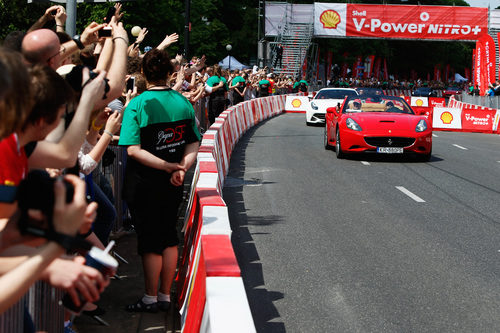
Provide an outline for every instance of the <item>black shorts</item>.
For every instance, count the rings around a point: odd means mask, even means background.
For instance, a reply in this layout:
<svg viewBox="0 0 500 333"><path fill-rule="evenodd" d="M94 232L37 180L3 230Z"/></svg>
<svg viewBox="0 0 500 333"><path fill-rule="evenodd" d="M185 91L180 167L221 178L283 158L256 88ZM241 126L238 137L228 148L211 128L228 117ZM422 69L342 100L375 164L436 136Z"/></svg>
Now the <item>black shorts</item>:
<svg viewBox="0 0 500 333"><path fill-rule="evenodd" d="M137 247L139 255L150 253L161 254L168 247L178 246L179 242L177 231L178 210L182 201L183 191L183 186L175 187L169 183L162 187L149 188L142 188L142 186L138 185L134 194L134 200L127 201L131 215L132 221L137 233Z"/></svg>

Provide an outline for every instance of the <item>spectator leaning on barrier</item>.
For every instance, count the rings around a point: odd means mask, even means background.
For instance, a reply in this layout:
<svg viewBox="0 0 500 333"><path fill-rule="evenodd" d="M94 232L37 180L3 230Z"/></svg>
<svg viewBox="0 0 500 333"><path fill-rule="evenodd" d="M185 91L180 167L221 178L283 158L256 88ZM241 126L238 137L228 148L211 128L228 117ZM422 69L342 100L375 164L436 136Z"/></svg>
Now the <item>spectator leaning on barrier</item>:
<svg viewBox="0 0 500 333"><path fill-rule="evenodd" d="M160 309L166 311L170 304L170 292L177 265L178 250L177 223L177 211L182 200L184 175L195 161L200 137L196 125L193 107L187 99L167 85L167 78L173 69L170 59L166 51L156 49L150 51L144 56L142 68L147 81L148 90L132 100L124 112L119 144L127 147L128 156L125 174L123 195L128 204L138 238L138 252L143 262L145 285L145 294L136 302L127 306L126 310L134 312L156 312Z"/></svg>
<svg viewBox="0 0 500 333"><path fill-rule="evenodd" d="M222 70L219 65L213 65L213 75L207 80L205 91L210 94L208 105L208 113L209 121L210 125L215 122L215 118L219 116L224 110L225 105L226 101L226 93L228 89L226 82L226 80L222 75Z"/></svg>
<svg viewBox="0 0 500 333"><path fill-rule="evenodd" d="M10 89L4 85L5 90L0 98L0 121L5 139L0 142L0 173L0 253L0 313L4 312L8 307L18 300L37 279L44 278L53 285L67 290L76 304L81 303L75 291L76 287L87 300L95 301L106 284L99 272L92 268L83 266L83 262L56 259L66 250L52 240L38 248L18 246L21 244L36 241L38 245L45 240L21 235L17 223L20 216L18 212L12 214L16 207L11 189L16 187L24 177L27 170L27 157L20 139L15 133L25 128L9 121L10 114L6 108L11 108L19 112L20 117L31 104L33 96L37 96L37 90L44 89L47 84L53 84L46 81L42 84L37 84L37 80L47 78L43 68L34 68L30 78L22 62L20 54L0 48L0 70L10 82ZM65 204L65 191L61 181L57 181L55 187L55 205L53 219L54 230L67 236L74 236L85 221L90 220L95 213L96 204L87 206L85 199L85 185L76 177L66 176L66 180L72 184L75 190L71 203ZM30 218L38 220L43 217L34 211ZM34 118L29 114L28 124L32 124ZM56 112L59 108L57 104L51 104ZM49 128L40 128L40 132L46 132ZM63 80L56 75L52 78ZM14 145L8 144L14 139ZM47 87L54 90L58 88ZM47 68L49 75L51 70Z"/></svg>
<svg viewBox="0 0 500 333"><path fill-rule="evenodd" d="M235 71L236 76L234 77L232 81L232 86L231 84L230 89L234 89L232 94L233 98L233 105L235 105L239 103L244 101L244 97L246 92L246 82L245 78L239 75L240 73L239 71Z"/></svg>
<svg viewBox="0 0 500 333"><path fill-rule="evenodd" d="M267 80L265 75L263 74L259 77L262 79L258 82L259 92L259 96L257 97L265 97L269 96L269 92L270 82Z"/></svg>

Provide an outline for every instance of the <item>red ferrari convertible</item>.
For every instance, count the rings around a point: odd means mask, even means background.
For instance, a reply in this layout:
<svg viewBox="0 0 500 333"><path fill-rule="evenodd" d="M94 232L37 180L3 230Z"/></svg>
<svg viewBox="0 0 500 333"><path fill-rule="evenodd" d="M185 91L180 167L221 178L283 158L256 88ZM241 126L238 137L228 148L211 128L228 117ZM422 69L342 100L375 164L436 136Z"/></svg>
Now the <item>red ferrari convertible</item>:
<svg viewBox="0 0 500 333"><path fill-rule="evenodd" d="M325 149L335 146L337 158L343 158L349 154L368 152L383 154L394 154L413 153L426 162L430 159L432 150L432 129L426 116L417 116L406 101L400 97L375 95L371 96L364 95L357 97L347 97L341 105L327 108L326 121L324 140Z"/></svg>

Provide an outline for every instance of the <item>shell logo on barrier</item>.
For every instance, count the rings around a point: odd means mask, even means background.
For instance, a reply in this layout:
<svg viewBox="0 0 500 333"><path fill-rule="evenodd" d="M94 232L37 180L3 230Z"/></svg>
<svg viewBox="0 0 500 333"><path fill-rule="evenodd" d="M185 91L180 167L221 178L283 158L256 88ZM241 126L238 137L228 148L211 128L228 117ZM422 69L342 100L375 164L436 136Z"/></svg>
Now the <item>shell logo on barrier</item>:
<svg viewBox="0 0 500 333"><path fill-rule="evenodd" d="M421 107L424 103L422 99L417 99L415 102L416 106Z"/></svg>
<svg viewBox="0 0 500 333"><path fill-rule="evenodd" d="M443 112L440 118L444 124L451 124L453 120L453 115L449 112Z"/></svg>
<svg viewBox="0 0 500 333"><path fill-rule="evenodd" d="M323 25L323 28L328 29L336 29L338 25L341 21L340 15L334 10L325 10L320 16L320 21Z"/></svg>
<svg viewBox="0 0 500 333"><path fill-rule="evenodd" d="M297 108L301 106L302 102L301 103L300 99L294 99L291 104L292 104L293 107Z"/></svg>

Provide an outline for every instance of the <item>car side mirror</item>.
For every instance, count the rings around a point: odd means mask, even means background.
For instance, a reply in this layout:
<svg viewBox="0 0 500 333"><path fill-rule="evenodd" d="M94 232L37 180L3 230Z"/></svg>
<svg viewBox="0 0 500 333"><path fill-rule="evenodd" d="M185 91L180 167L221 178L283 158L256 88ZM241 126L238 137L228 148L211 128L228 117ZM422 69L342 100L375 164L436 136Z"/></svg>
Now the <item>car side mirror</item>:
<svg viewBox="0 0 500 333"><path fill-rule="evenodd" d="M337 107L328 107L326 111L331 114L332 113L334 114L338 114L337 109Z"/></svg>

